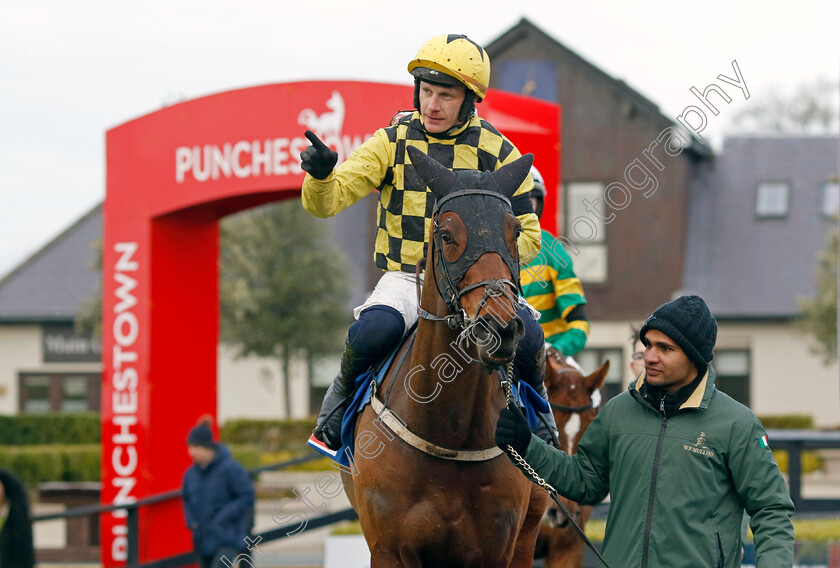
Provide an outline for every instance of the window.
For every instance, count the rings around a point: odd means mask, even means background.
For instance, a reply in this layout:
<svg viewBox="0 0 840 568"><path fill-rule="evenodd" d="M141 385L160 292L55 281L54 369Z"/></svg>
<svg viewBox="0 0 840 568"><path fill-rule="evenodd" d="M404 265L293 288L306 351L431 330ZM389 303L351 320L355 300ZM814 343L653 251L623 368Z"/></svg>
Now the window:
<svg viewBox="0 0 840 568"><path fill-rule="evenodd" d="M592 374L606 360L610 360L610 367L601 390L602 399L601 404L603 405L606 401L622 392L624 388L622 381L623 357L623 352L621 348L586 348L573 357L583 368L587 375Z"/></svg>
<svg viewBox="0 0 840 568"><path fill-rule="evenodd" d="M577 254L571 254L576 275L582 282L601 283L607 280L607 263L606 224L596 211L603 213L603 185L595 182L568 183L566 193L566 216L564 221L565 235L578 249Z"/></svg>
<svg viewBox="0 0 840 568"><path fill-rule="evenodd" d="M50 386L51 382L49 377L43 377L36 376L28 377L22 381L21 395L22 399L21 406L21 410L28 413L41 413L50 411L51 407Z"/></svg>
<svg viewBox="0 0 840 568"><path fill-rule="evenodd" d="M716 384L717 388L745 406L749 406L750 400L750 354L748 350L716 350L712 364L717 374Z"/></svg>
<svg viewBox="0 0 840 568"><path fill-rule="evenodd" d="M789 191L788 184L784 182L773 181L760 183L758 187L756 207L756 213L759 218L770 218L785 217L788 213L788 195Z"/></svg>
<svg viewBox="0 0 840 568"><path fill-rule="evenodd" d="M840 184L837 182L829 182L824 186L822 210L822 214L827 217L836 217L840 212Z"/></svg>
<svg viewBox="0 0 840 568"><path fill-rule="evenodd" d="M100 374L48 374L22 373L19 378L20 390L20 411L24 413L74 412L96 411L100 410Z"/></svg>
<svg viewBox="0 0 840 568"><path fill-rule="evenodd" d="M557 83L556 64L553 60L531 59L524 60L504 60L493 63L493 75L499 89L523 95L537 98L557 103Z"/></svg>

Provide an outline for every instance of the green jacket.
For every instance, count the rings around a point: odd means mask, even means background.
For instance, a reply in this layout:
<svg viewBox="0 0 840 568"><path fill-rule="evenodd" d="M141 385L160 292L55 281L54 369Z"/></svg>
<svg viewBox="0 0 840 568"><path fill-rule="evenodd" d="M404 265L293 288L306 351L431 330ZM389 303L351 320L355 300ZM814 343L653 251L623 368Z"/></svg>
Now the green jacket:
<svg viewBox="0 0 840 568"><path fill-rule="evenodd" d="M583 307L586 303L582 286L573 269L572 260L559 240L543 229L541 233L542 240L540 253L521 269L520 280L523 291L523 297L540 312L539 324L543 329L546 341L566 355L574 355L584 348L590 329Z"/></svg>
<svg viewBox="0 0 840 568"><path fill-rule="evenodd" d="M741 523L744 509L750 516L757 557L757 568L793 566L793 506L779 469L766 442L766 432L751 411L714 387L714 371L710 365L706 375L678 412L667 419L639 393L645 373L627 391L609 401L581 437L576 455L570 457L532 436L525 459L559 493L580 503L595 504L610 494L611 500L602 553L612 568L675 568L738 567L741 559Z"/></svg>

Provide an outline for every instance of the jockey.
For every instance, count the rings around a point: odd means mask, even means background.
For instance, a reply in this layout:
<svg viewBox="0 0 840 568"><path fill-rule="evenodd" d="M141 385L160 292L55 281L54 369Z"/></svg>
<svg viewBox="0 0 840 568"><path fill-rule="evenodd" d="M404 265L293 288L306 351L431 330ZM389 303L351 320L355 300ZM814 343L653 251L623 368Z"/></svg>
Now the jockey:
<svg viewBox="0 0 840 568"><path fill-rule="evenodd" d="M571 258L560 241L547 231L541 230L542 244L540 253L521 270L520 278L524 298L541 313L539 322L545 334L547 343L561 352L572 365L578 366L570 357L583 349L588 337L590 327L584 311L586 301L580 281L575 275ZM532 202L537 216L541 217L546 189L542 176L536 168L532 166L531 173L534 183L534 188L531 192Z"/></svg>
<svg viewBox="0 0 840 568"><path fill-rule="evenodd" d="M336 168L337 153L329 149L312 131L305 134L313 144L301 153L301 167L306 173L301 196L303 207L318 217L331 217L378 189L377 232L375 242L375 263L384 273L367 301L353 311L356 321L349 327L339 373L325 396L313 435L331 449L339 449L342 418L354 394L355 378L388 354L418 318L418 302L415 286L415 266L425 255L431 215L435 199L406 157L406 145L416 146L450 169L494 170L519 158L522 154L488 122L478 117L474 105L485 97L490 75L489 57L479 45L463 35L440 35L425 42L407 68L415 79L414 112L398 113L390 125L377 131ZM523 300L517 312L525 323L525 336L517 349L515 365L521 379L536 387L544 382L543 332ZM519 257L533 256L540 248L539 222L528 197L533 182L528 176L510 202L523 230L518 240Z"/></svg>

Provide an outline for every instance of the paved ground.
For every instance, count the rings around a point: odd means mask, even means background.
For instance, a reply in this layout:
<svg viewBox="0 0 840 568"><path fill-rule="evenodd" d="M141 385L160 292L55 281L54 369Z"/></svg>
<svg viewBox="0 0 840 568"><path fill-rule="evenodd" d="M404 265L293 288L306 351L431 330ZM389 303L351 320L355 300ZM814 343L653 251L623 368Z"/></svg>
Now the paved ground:
<svg viewBox="0 0 840 568"><path fill-rule="evenodd" d="M264 489L283 489L295 491L286 501L281 498L257 501L255 531L259 532L292 524L301 525L305 518L311 518L348 508L350 504L342 492L336 492L337 485L327 483L336 479L329 470L319 478L318 473L290 472L274 472L262 474L259 486ZM272 567L323 568L326 540L335 527L325 527L261 545L254 557L255 565L267 568ZM818 473L808 475L803 488L803 498L840 498L840 472L828 474ZM35 524L36 547L60 547L64 545L64 527L61 520ZM40 564L41 567L58 568L99 568L98 564L63 564ZM36 514L60 510L62 506L48 505L35 505Z"/></svg>

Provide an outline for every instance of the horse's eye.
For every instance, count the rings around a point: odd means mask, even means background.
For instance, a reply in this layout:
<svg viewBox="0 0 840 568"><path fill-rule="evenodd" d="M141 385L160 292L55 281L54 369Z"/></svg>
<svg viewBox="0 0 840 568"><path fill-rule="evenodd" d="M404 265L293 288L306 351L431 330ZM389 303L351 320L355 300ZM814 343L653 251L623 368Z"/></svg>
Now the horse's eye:
<svg viewBox="0 0 840 568"><path fill-rule="evenodd" d="M517 227L515 231L515 235L517 239L521 234L522 233L522 229L521 227Z"/></svg>
<svg viewBox="0 0 840 568"><path fill-rule="evenodd" d="M441 242L448 245L453 243L453 240L451 236L448 232L442 232L441 235Z"/></svg>

